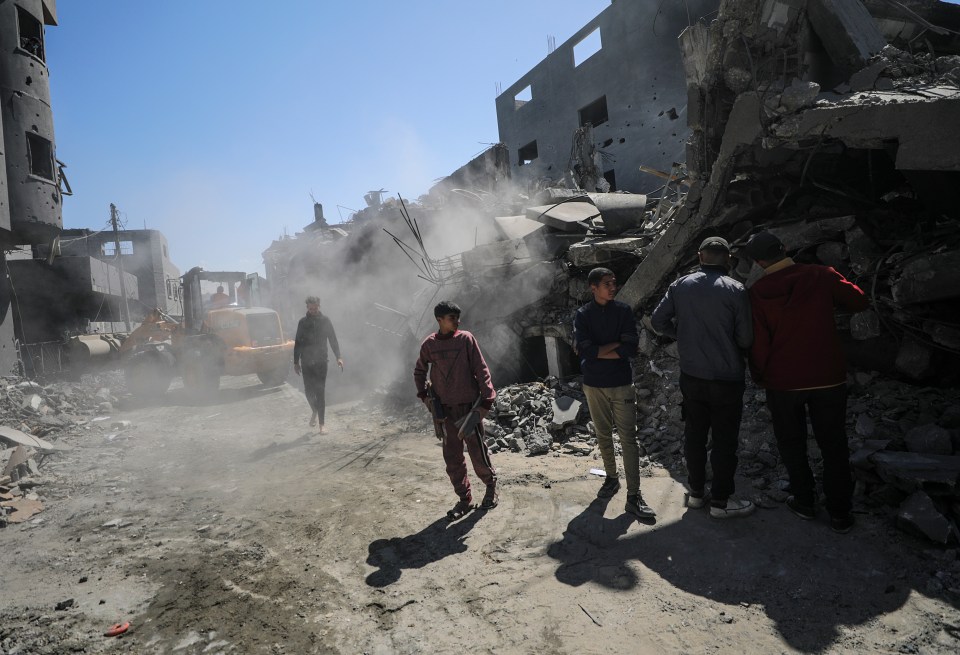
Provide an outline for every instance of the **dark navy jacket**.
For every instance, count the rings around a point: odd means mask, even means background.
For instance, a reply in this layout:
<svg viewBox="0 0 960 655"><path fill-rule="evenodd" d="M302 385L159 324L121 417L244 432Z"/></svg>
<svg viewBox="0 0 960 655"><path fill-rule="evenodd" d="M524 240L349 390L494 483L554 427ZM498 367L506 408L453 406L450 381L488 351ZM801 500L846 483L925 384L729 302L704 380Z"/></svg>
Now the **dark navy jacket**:
<svg viewBox="0 0 960 655"><path fill-rule="evenodd" d="M684 276L673 282L651 316L651 323L657 332L677 339L681 371L691 376L708 380L743 381L745 372L745 353L754 340L749 297L742 284L725 275L725 267L705 265L697 272Z"/></svg>
<svg viewBox="0 0 960 655"><path fill-rule="evenodd" d="M583 377L583 384L594 387L604 388L617 387L632 384L632 372L629 358L636 355L639 340L636 323L633 312L627 304L614 300L604 305L599 305L595 301L591 301L578 309L574 317L574 340L580 360ZM617 350L620 359L600 359L597 357L600 346L616 342L621 344Z"/></svg>

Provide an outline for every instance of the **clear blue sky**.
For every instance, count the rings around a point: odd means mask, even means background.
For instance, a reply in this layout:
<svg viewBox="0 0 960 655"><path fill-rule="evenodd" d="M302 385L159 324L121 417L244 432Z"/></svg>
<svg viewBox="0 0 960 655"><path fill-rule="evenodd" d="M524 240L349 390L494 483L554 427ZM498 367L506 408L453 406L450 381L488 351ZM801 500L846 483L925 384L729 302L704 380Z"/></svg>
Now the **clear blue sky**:
<svg viewBox="0 0 960 655"><path fill-rule="evenodd" d="M609 4L609 0L486 0L479 2L420 0L416 2L295 0L279 3L244 0L58 0L59 26L46 29L58 157L68 165L67 176L76 194L65 201L64 227L103 227L111 201L117 204L130 228L151 227L167 234L172 259L183 270L199 264L210 270L262 270L261 252L286 229L291 235L312 220L310 192L324 205L328 221L339 222L338 205L361 209L363 192L380 187L413 198L425 192L434 180L452 172L498 138L494 101L497 82L505 89L545 57L549 34L560 44Z"/></svg>
<svg viewBox="0 0 960 655"><path fill-rule="evenodd" d="M262 271L261 252L286 229L292 235L312 220L311 192L324 206L329 221L339 222L337 205L361 209L363 192L380 187L413 198L425 192L434 180L452 172L498 138L494 101L498 81L505 89L546 56L548 34L560 44L609 4L609 0L545 0L458 2L433 0L413 2L297 0L279 3L238 0L58 0L59 26L46 28L58 158L68 165L66 172L75 194L64 202L64 227L103 228L113 201L130 227L160 229L169 239L171 259L183 270L199 264L210 270Z"/></svg>

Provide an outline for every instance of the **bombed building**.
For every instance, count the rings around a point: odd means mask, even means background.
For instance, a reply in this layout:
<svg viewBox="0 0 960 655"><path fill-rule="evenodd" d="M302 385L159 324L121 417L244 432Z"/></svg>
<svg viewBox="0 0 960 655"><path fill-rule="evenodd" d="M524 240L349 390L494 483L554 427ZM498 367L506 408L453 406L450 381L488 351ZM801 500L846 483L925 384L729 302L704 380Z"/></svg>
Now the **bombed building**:
<svg viewBox="0 0 960 655"><path fill-rule="evenodd" d="M535 452L573 445L576 453L590 437L586 413L568 409L582 396L575 381L580 368L572 347L571 312L590 297L585 275L598 264L613 269L623 285L617 297L633 307L641 324L641 352L635 365L641 440L647 454L682 466L676 348L642 322L672 280L697 266L696 247L706 235L724 236L737 248L762 228L779 236L796 262L829 264L869 293L870 311L838 318L853 369L851 430L857 433L859 490L865 497L914 517L922 507L940 541L956 531L951 503L957 492L955 391L960 350L957 267L960 239L957 190L960 173L960 8L940 2L832 2L825 0L728 0L698 3L615 3L496 99L502 142L409 206L370 194L369 207L335 232L317 223L295 239L277 242L263 255L268 262L308 261L333 288L362 262L392 261L378 298L366 304L367 327L411 344L434 327L431 306L442 297L462 305L465 323L479 338L498 384L535 383L504 390L488 436L492 447ZM744 456L767 503L783 501L766 472L776 461L760 438L765 410L760 390L748 403L758 422L744 424ZM433 250L426 236L445 226L475 246ZM760 271L742 255L733 274L750 286ZM595 31L600 45L582 61L574 50ZM877 401L877 393L902 399L897 405Z"/></svg>
<svg viewBox="0 0 960 655"><path fill-rule="evenodd" d="M62 227L62 166L57 162L50 94L49 73L46 58L44 25L57 25L56 0L25 0L0 4L0 117L2 124L0 135L0 238L4 252L22 245L51 244ZM15 342L13 313L14 293L8 279L0 287L0 371L8 372L16 367L18 359Z"/></svg>

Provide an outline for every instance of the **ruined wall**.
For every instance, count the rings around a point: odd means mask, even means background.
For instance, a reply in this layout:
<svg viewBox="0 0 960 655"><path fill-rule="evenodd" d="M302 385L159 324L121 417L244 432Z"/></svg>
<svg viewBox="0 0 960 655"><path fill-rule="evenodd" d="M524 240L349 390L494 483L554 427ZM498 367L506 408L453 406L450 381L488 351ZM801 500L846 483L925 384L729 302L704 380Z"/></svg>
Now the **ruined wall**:
<svg viewBox="0 0 960 655"><path fill-rule="evenodd" d="M688 129L685 124L686 84L676 37L690 23L717 10L718 0L690 0L683 3L652 0L616 1L495 99L501 141L509 149L513 176L519 180L546 178L559 181L566 174L571 154L571 139L583 120L597 115L597 108L590 105L604 97L606 120L593 119L593 141L600 150L603 171L615 179L615 189L644 193L661 186L661 180L639 172L640 165L669 171L673 162L682 161ZM599 29L602 46L599 51L575 66L574 46ZM530 158L519 150L535 143L536 157L524 166L520 160ZM528 86L533 97L524 102L515 97Z"/></svg>

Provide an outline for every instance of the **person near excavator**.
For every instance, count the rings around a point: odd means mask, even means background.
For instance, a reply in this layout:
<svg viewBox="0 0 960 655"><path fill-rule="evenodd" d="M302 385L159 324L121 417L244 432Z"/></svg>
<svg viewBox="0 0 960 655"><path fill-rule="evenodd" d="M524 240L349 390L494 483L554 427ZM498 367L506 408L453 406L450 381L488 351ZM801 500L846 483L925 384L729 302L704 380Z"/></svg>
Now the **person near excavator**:
<svg viewBox="0 0 960 655"><path fill-rule="evenodd" d="M765 388L775 436L781 458L788 473L791 496L786 499L787 507L802 520L813 520L817 515L817 497L814 478L807 456L807 416L823 459L823 490L831 527L837 533L847 533L855 524L851 513L853 488L846 430L846 360L834 318L834 308L855 312L866 310L870 304L862 290L830 266L796 263L786 255L784 244L772 233L764 231L752 236L745 247L746 254L762 268L764 274L749 288L755 338L750 353L750 367L754 381Z"/></svg>
<svg viewBox="0 0 960 655"><path fill-rule="evenodd" d="M337 359L337 363L342 372L344 365L335 331L329 318L320 312L320 299L314 295L306 298L306 315L299 321L295 338L294 355L294 370L297 375L302 374L305 394L312 411L309 426L318 425L318 429L321 434L326 433L325 424L325 387L328 363L328 344Z"/></svg>
<svg viewBox="0 0 960 655"><path fill-rule="evenodd" d="M465 444L475 472L487 488L478 509L488 510L498 506L497 474L484 439L483 419L491 408L496 396L489 370L475 338L470 332L459 329L461 308L451 301L441 301L433 310L439 329L423 340L414 369L414 377L417 393L433 416L442 444L447 473L459 500L447 514L449 520L460 519L473 509L473 498L464 453Z"/></svg>

